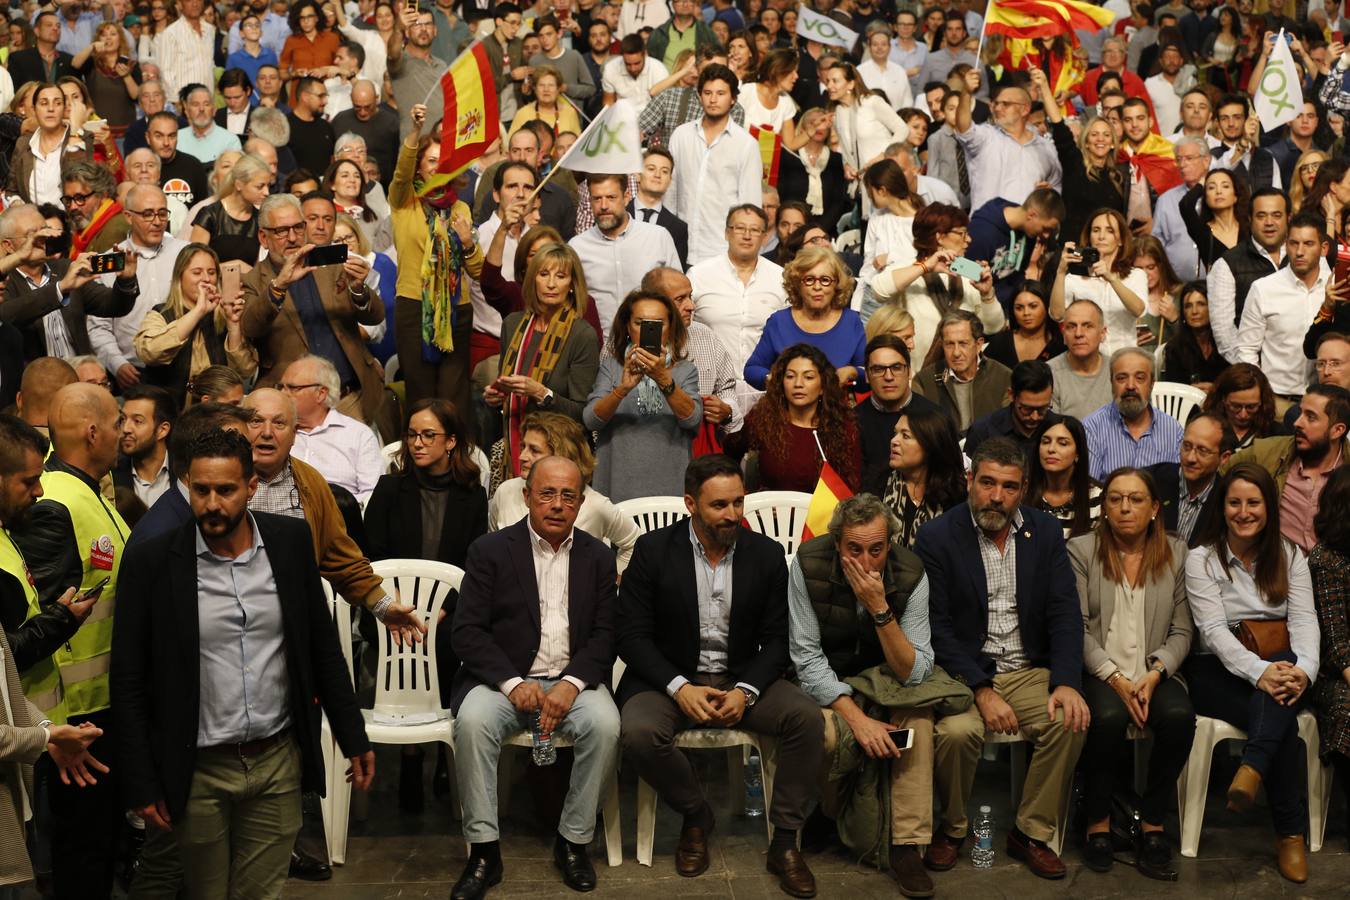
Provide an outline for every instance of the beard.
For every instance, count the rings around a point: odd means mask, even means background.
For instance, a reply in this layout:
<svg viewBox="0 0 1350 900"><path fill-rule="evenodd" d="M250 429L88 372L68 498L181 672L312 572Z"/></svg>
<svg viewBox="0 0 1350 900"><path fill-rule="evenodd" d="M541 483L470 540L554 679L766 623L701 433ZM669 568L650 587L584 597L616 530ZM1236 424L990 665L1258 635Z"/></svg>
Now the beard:
<svg viewBox="0 0 1350 900"><path fill-rule="evenodd" d="M1134 419L1141 415L1147 407L1147 403L1139 394L1132 392L1127 392L1116 401L1118 409L1125 419Z"/></svg>
<svg viewBox="0 0 1350 900"><path fill-rule="evenodd" d="M233 533L247 514L248 510L246 506L233 516L218 512L209 512L198 516L198 523L203 535L210 537L222 537Z"/></svg>
<svg viewBox="0 0 1350 900"><path fill-rule="evenodd" d="M971 506L976 523L985 532L999 532L1011 522L1011 514L1000 506L994 505L982 507L975 507L972 499Z"/></svg>
<svg viewBox="0 0 1350 900"><path fill-rule="evenodd" d="M735 545L740 529L740 522L723 525L716 525L700 519L699 523L702 530L710 541L725 551L730 549Z"/></svg>
<svg viewBox="0 0 1350 900"><path fill-rule="evenodd" d="M20 505L14 508L10 508L4 504L0 504L0 525L11 531L22 528L27 522L33 502L21 501Z"/></svg>
<svg viewBox="0 0 1350 900"><path fill-rule="evenodd" d="M1309 441L1306 449L1299 449L1296 444L1294 453L1304 462L1315 462L1324 459L1330 449L1331 444L1329 438L1325 437L1319 440L1314 441L1308 438L1304 432L1296 429L1296 436L1300 436Z"/></svg>

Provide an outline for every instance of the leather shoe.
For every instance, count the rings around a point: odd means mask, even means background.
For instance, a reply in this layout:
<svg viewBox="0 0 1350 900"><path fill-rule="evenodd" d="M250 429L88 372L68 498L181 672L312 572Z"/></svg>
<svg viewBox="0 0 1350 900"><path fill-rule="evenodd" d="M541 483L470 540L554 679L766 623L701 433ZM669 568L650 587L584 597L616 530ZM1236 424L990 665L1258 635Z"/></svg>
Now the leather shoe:
<svg viewBox="0 0 1350 900"><path fill-rule="evenodd" d="M301 855L294 851L291 855L289 870L289 877L310 881L325 881L332 878L332 870L330 865Z"/></svg>
<svg viewBox="0 0 1350 900"><path fill-rule="evenodd" d="M1257 792L1262 782L1262 776L1252 767L1243 763L1238 769L1228 789L1228 810L1240 813L1248 811L1254 804Z"/></svg>
<svg viewBox="0 0 1350 900"><path fill-rule="evenodd" d="M1026 863L1033 874L1046 879L1059 879L1065 876L1067 869L1060 857L1044 842L1030 838L1015 828L1007 835L1006 851L1009 857Z"/></svg>
<svg viewBox="0 0 1350 900"><path fill-rule="evenodd" d="M572 843L560 835L555 839L554 852L554 862L563 874L564 883L573 890L579 892L589 892L595 890L597 882L595 870L589 858L586 846Z"/></svg>
<svg viewBox="0 0 1350 900"><path fill-rule="evenodd" d="M482 900L490 888L500 883L503 876L503 866L500 858L490 859L484 856L471 855L460 877L452 889L451 900Z"/></svg>
<svg viewBox="0 0 1350 900"><path fill-rule="evenodd" d="M912 898L926 898L934 896L935 888L932 880L924 866L923 861L916 845L891 845L889 859L892 877L896 880L900 891L904 896Z"/></svg>
<svg viewBox="0 0 1350 900"><path fill-rule="evenodd" d="M1085 865L1094 872L1103 873L1109 872L1113 866L1114 860L1112 837L1109 831L1087 834L1083 850L1083 857Z"/></svg>
<svg viewBox="0 0 1350 900"><path fill-rule="evenodd" d="M695 877L701 875L709 868L710 862L708 839L711 829L705 831L702 827L690 825L682 828L675 855L675 866L678 874L685 877Z"/></svg>
<svg viewBox="0 0 1350 900"><path fill-rule="evenodd" d="M781 889L790 896L798 898L814 898L816 894L816 886L814 878L801 853L794 845L778 852L770 848L766 863L766 870L777 877Z"/></svg>
<svg viewBox="0 0 1350 900"><path fill-rule="evenodd" d="M1277 856L1279 873L1286 879L1295 883L1305 883L1308 877L1308 868L1303 834L1291 836L1278 836L1277 841Z"/></svg>
<svg viewBox="0 0 1350 900"><path fill-rule="evenodd" d="M933 871L948 871L956 865L965 837L957 838L949 836L939 830L934 836L923 858L924 866Z"/></svg>
<svg viewBox="0 0 1350 900"><path fill-rule="evenodd" d="M1154 879L1166 881L1178 881L1178 874L1174 864L1170 846L1163 832L1159 831L1145 831L1138 838L1136 844L1136 864L1141 874Z"/></svg>

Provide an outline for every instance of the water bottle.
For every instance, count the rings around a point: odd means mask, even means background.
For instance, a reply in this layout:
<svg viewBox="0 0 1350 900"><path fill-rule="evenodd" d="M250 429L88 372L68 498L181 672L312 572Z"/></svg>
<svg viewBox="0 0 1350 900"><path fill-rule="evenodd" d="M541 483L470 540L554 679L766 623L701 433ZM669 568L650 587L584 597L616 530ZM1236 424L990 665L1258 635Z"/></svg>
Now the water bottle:
<svg viewBox="0 0 1350 900"><path fill-rule="evenodd" d="M975 843L971 851L971 858L975 868L992 868L994 861L995 853L993 844L994 828L994 822L990 805L981 806L973 827Z"/></svg>
<svg viewBox="0 0 1350 900"><path fill-rule="evenodd" d="M556 748L554 746L551 733L544 734L541 730L541 713L537 711L533 714L532 727L532 762L538 766L546 766L554 764L557 758Z"/></svg>
<svg viewBox="0 0 1350 900"><path fill-rule="evenodd" d="M764 797L760 758L757 752L752 751L744 772L745 786L745 814L749 817L758 817L763 816L765 812Z"/></svg>

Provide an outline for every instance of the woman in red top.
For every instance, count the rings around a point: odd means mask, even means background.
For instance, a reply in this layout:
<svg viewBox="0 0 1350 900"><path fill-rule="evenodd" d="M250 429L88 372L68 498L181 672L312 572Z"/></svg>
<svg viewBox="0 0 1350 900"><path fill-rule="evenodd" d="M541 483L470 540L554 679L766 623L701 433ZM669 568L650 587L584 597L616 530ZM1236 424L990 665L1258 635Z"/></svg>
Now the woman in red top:
<svg viewBox="0 0 1350 900"><path fill-rule="evenodd" d="M320 71L333 66L336 53L341 43L341 39L336 32L330 31L318 5L310 0L303 0L291 8L289 22L292 33L285 41L280 59L281 78L291 80L308 75L323 79L332 74ZM294 83L291 92L291 104L296 102Z"/></svg>

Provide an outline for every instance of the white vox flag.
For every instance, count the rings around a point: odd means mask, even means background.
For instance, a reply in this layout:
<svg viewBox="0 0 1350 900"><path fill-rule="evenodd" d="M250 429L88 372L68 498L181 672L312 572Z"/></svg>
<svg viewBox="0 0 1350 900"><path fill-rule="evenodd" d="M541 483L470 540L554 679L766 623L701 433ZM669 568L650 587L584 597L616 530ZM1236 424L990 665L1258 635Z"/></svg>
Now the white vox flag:
<svg viewBox="0 0 1350 900"><path fill-rule="evenodd" d="M798 8L797 35L827 45L840 47L848 50L854 47L860 37L858 33L840 24L833 19L812 10L803 4Z"/></svg>
<svg viewBox="0 0 1350 900"><path fill-rule="evenodd" d="M1303 99L1300 82L1283 28L1274 41L1274 48L1267 61L1255 98L1255 108L1263 129L1268 132L1294 119L1301 110Z"/></svg>
<svg viewBox="0 0 1350 900"><path fill-rule="evenodd" d="M603 109L586 129L557 165L575 172L628 175L642 170L642 156L638 125L638 112L630 101L622 99Z"/></svg>

